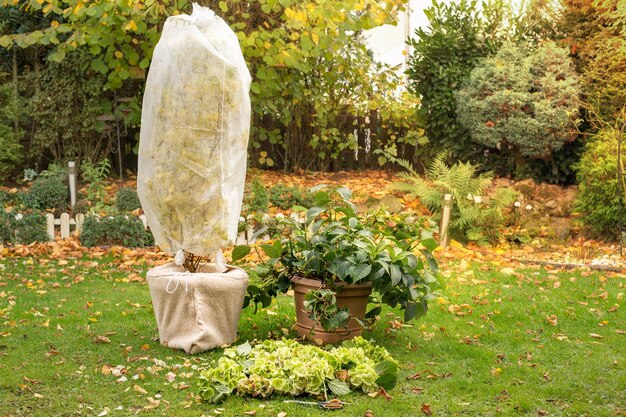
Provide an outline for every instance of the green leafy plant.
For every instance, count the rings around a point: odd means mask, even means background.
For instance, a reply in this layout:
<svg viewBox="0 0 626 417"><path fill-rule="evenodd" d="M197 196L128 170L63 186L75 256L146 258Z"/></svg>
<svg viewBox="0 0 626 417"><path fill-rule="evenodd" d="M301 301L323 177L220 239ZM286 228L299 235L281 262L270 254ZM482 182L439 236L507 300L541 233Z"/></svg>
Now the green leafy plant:
<svg viewBox="0 0 626 417"><path fill-rule="evenodd" d="M141 247L154 245L154 240L150 232L145 229L142 222L138 218L131 216L118 215L116 216L110 216L99 219L95 216L90 216L86 217L80 237L81 243L88 247L100 245L121 245L131 247Z"/></svg>
<svg viewBox="0 0 626 417"><path fill-rule="evenodd" d="M305 295L304 307L311 320L317 323L321 323L325 331L331 331L347 325L351 317L348 307L339 307L337 304L336 293L329 289L312 290Z"/></svg>
<svg viewBox="0 0 626 417"><path fill-rule="evenodd" d="M17 214L4 212L4 210L0 210L0 243L25 244L30 244L34 242L45 242L49 240L47 232L45 217L40 213L35 213Z"/></svg>
<svg viewBox="0 0 626 417"><path fill-rule="evenodd" d="M124 187L119 189L116 195L116 205L117 209L121 212L131 212L142 207L139 198L135 189L128 187Z"/></svg>
<svg viewBox="0 0 626 417"><path fill-rule="evenodd" d="M255 268L255 272L262 280L262 285L250 285L246 305L251 302L267 306L273 297L289 288L291 279L296 276L321 281L326 288L336 293L342 284L371 283L378 298L375 307L368 312L367 319L380 313L380 302L404 310L404 321L426 315L429 300L436 298L437 291L443 287L439 279L437 262L431 254L438 244L431 238L400 236L385 227L369 227L366 219L357 214L354 206L350 201L351 193L347 188L327 189L324 185L313 189L315 206L308 210L306 222L302 224L285 219L291 233L269 244L262 244L254 248L266 254L267 259ZM310 305L315 306L315 315L322 326L334 320L328 310L330 293L324 293L323 299ZM251 246L244 245L234 248L233 261L243 258L250 252ZM337 309L336 314L343 316L343 312Z"/></svg>
<svg viewBox="0 0 626 417"><path fill-rule="evenodd" d="M4 178L12 173L17 169L24 158L24 150L20 142L23 132L19 125L20 115L20 107L18 98L12 86L8 84L0 84L0 177Z"/></svg>
<svg viewBox="0 0 626 417"><path fill-rule="evenodd" d="M309 190L302 190L296 186L288 186L282 183L277 183L269 189L269 199L272 205L283 210L288 210L295 206L305 207L307 208L312 206L313 202Z"/></svg>
<svg viewBox="0 0 626 417"><path fill-rule="evenodd" d="M521 244L527 243L531 238L531 234L526 227L530 215L533 209L532 205L528 204L524 205L519 201L515 201L511 210L510 211L508 221L508 226L503 234L506 240L512 243Z"/></svg>
<svg viewBox="0 0 626 417"><path fill-rule="evenodd" d="M66 169L58 163L50 163L47 168L39 173L39 177L49 178L53 178L63 182L67 182L68 176Z"/></svg>
<svg viewBox="0 0 626 417"><path fill-rule="evenodd" d="M626 107L617 121L613 122L600 121L600 129L588 142L584 153L578 165L578 173L579 191L575 204L576 210L580 212L582 220L593 235L607 239L614 239L619 237L619 226L624 224L624 207L626 207L626 183L622 182L618 188L618 138L622 137L621 158L621 172L624 172L626 156L626 148L624 144L626 140ZM624 176L619 180L624 181Z"/></svg>
<svg viewBox="0 0 626 417"><path fill-rule="evenodd" d="M626 99L626 77L624 69L626 65L626 57L623 52L626 45L624 34L626 34L626 24L624 8L620 6L622 0L563 0L560 16L558 23L561 36L560 43L570 51L582 80L584 95L596 108L596 112L605 120L615 120L619 115Z"/></svg>
<svg viewBox="0 0 626 417"><path fill-rule="evenodd" d="M111 150L111 136L104 133L104 122L100 119L105 111L103 105L110 94L103 88L107 80L89 68L90 55L86 50L71 52L62 63L49 62L42 65L39 72L27 72L22 78L24 84L38 86L32 93L24 92L26 108L34 126L30 148L30 157L40 161L43 154L50 154L57 161L69 161L98 160L106 157Z"/></svg>
<svg viewBox="0 0 626 417"><path fill-rule="evenodd" d="M88 160L81 163L82 178L87 183L86 198L91 202L92 212L98 213L106 207L107 203L107 192L105 186L105 181L110 171L111 166L108 159L104 159L96 164Z"/></svg>
<svg viewBox="0 0 626 417"><path fill-rule="evenodd" d="M264 341L253 347L247 342L234 348L227 348L212 368L201 370L199 378L199 394L205 400L216 403L224 400L234 392L241 396L267 397L273 394L296 395L308 394L317 395L331 393L338 396L346 395L353 390L360 390L366 393L378 392L382 388L389 390L395 386L397 380L398 364L384 348L375 345L358 337L328 351L312 345L303 345L294 340Z"/></svg>
<svg viewBox="0 0 626 417"><path fill-rule="evenodd" d="M269 207L270 198L267 190L259 178L255 178L249 186L248 186L244 195L243 206L242 212L250 213L266 213Z"/></svg>
<svg viewBox="0 0 626 417"><path fill-rule="evenodd" d="M496 190L490 195L480 199L480 203L473 199L480 211L472 227L468 228L465 233L468 239L480 243L498 244L502 239L503 235L502 233L507 221L507 215L511 210L518 196L518 192L510 188L501 187Z"/></svg>
<svg viewBox="0 0 626 417"><path fill-rule="evenodd" d="M390 0L383 2L356 0L327 1L319 0L205 0L199 3L209 7L224 19L236 33L254 80L251 87L253 114L251 145L254 159L267 166L279 164L287 168L327 169L332 162L340 160L341 151L352 150L358 145L353 132L356 119L363 119L369 112L386 108L377 129L372 131L372 137L410 133L412 123L404 117L392 118L400 79L388 66L377 63L368 49L362 32L386 24L396 24L407 0ZM112 130L93 130L99 122L115 119L124 121L124 128L131 129L138 124L145 74L167 16L191 12L192 2L188 0L166 1L160 0L137 4L127 2L67 0L4 0L2 11L10 16L0 33L0 46L18 59L20 76L32 74L27 85L36 86L28 95L32 96L31 117L37 120L29 133L36 136L37 149L43 148L65 159L72 154L78 160L103 158L111 149ZM126 100L122 111L117 99L123 96Z"/></svg>
<svg viewBox="0 0 626 417"><path fill-rule="evenodd" d="M36 210L44 210L48 209L60 211L64 210L68 204L68 190L66 185L57 178L38 177L33 183L29 191L20 195L21 202L26 208Z"/></svg>
<svg viewBox="0 0 626 417"><path fill-rule="evenodd" d="M32 182L38 176L38 172L35 169L31 168L26 168L28 169L24 169L23 176L23 181L28 182Z"/></svg>

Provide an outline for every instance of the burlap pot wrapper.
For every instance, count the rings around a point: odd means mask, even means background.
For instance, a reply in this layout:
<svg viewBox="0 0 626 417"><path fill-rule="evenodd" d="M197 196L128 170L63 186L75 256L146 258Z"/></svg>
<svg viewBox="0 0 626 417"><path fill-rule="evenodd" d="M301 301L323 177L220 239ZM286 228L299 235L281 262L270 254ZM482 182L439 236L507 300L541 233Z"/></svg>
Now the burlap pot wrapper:
<svg viewBox="0 0 626 417"><path fill-rule="evenodd" d="M200 272L194 273L186 272L182 266L170 263L150 269L146 274L153 304L161 344L168 347L185 350L185 352L193 354L231 343L235 341L238 324L248 283L248 275L239 268L230 267L223 273L215 272L215 264L209 264L200 268Z"/></svg>

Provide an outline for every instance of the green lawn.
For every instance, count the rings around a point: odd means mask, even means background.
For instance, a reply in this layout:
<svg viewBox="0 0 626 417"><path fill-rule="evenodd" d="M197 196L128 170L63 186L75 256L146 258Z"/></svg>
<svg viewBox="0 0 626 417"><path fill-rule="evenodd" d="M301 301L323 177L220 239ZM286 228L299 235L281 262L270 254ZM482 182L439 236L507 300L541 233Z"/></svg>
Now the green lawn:
<svg viewBox="0 0 626 417"><path fill-rule="evenodd" d="M30 258L4 258L0 269L0 416L59 416L98 415L106 411L109 416L147 415L164 416L237 415L254 410L257 416L275 416L283 410L289 416L362 416L369 408L376 417L425 415L421 408L427 403L434 416L626 416L626 309L623 305L626 279L593 273L557 273L536 269L524 269L513 275L499 274L500 267L472 264L464 271L449 269L448 299L432 305L430 313L411 327L390 330L394 312L387 312L373 332L364 334L387 348L400 363L400 382L390 393L392 400L353 394L344 399L349 403L343 411L329 412L286 403L282 397L259 400L233 396L219 406L195 401L196 368L219 356L220 350L194 356L159 346L147 285L135 279L128 282L129 271L119 269L120 259L111 258L68 260L67 264ZM295 335L291 329L294 314L291 299L283 296L269 311L245 311L240 322L240 341ZM136 266L135 271L144 277L146 267Z"/></svg>

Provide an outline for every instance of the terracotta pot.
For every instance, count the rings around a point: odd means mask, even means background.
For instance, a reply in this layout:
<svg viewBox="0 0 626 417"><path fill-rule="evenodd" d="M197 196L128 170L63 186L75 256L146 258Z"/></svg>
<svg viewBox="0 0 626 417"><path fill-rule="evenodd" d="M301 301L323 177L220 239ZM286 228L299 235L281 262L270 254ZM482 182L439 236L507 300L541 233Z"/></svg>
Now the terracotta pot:
<svg viewBox="0 0 626 417"><path fill-rule="evenodd" d="M313 290L327 288L321 281L299 277L292 278L292 286L294 293L295 304L297 320L297 329L299 336L311 339L319 339L326 344L335 344L355 337L361 335L362 331L361 325L353 318L351 318L346 327L342 327L331 332L327 332L308 317L308 315L304 308L304 295ZM347 306L352 317L363 319L365 315L368 302L368 298L372 291L372 286L370 282L363 284L339 284L342 290L337 292L336 298L338 307Z"/></svg>

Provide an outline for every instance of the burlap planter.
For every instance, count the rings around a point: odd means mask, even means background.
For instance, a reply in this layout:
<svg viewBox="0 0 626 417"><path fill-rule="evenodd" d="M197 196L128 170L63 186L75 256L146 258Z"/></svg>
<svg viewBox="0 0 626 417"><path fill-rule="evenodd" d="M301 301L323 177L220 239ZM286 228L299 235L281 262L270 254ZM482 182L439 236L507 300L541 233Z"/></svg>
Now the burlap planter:
<svg viewBox="0 0 626 417"><path fill-rule="evenodd" d="M148 271L147 278L157 323L161 344L168 347L185 350L185 352L193 354L231 343L235 341L238 324L248 283L248 275L239 268L230 267L228 271L223 273L214 272L214 265L210 264L203 267L200 273L187 273L183 267L168 263Z"/></svg>

